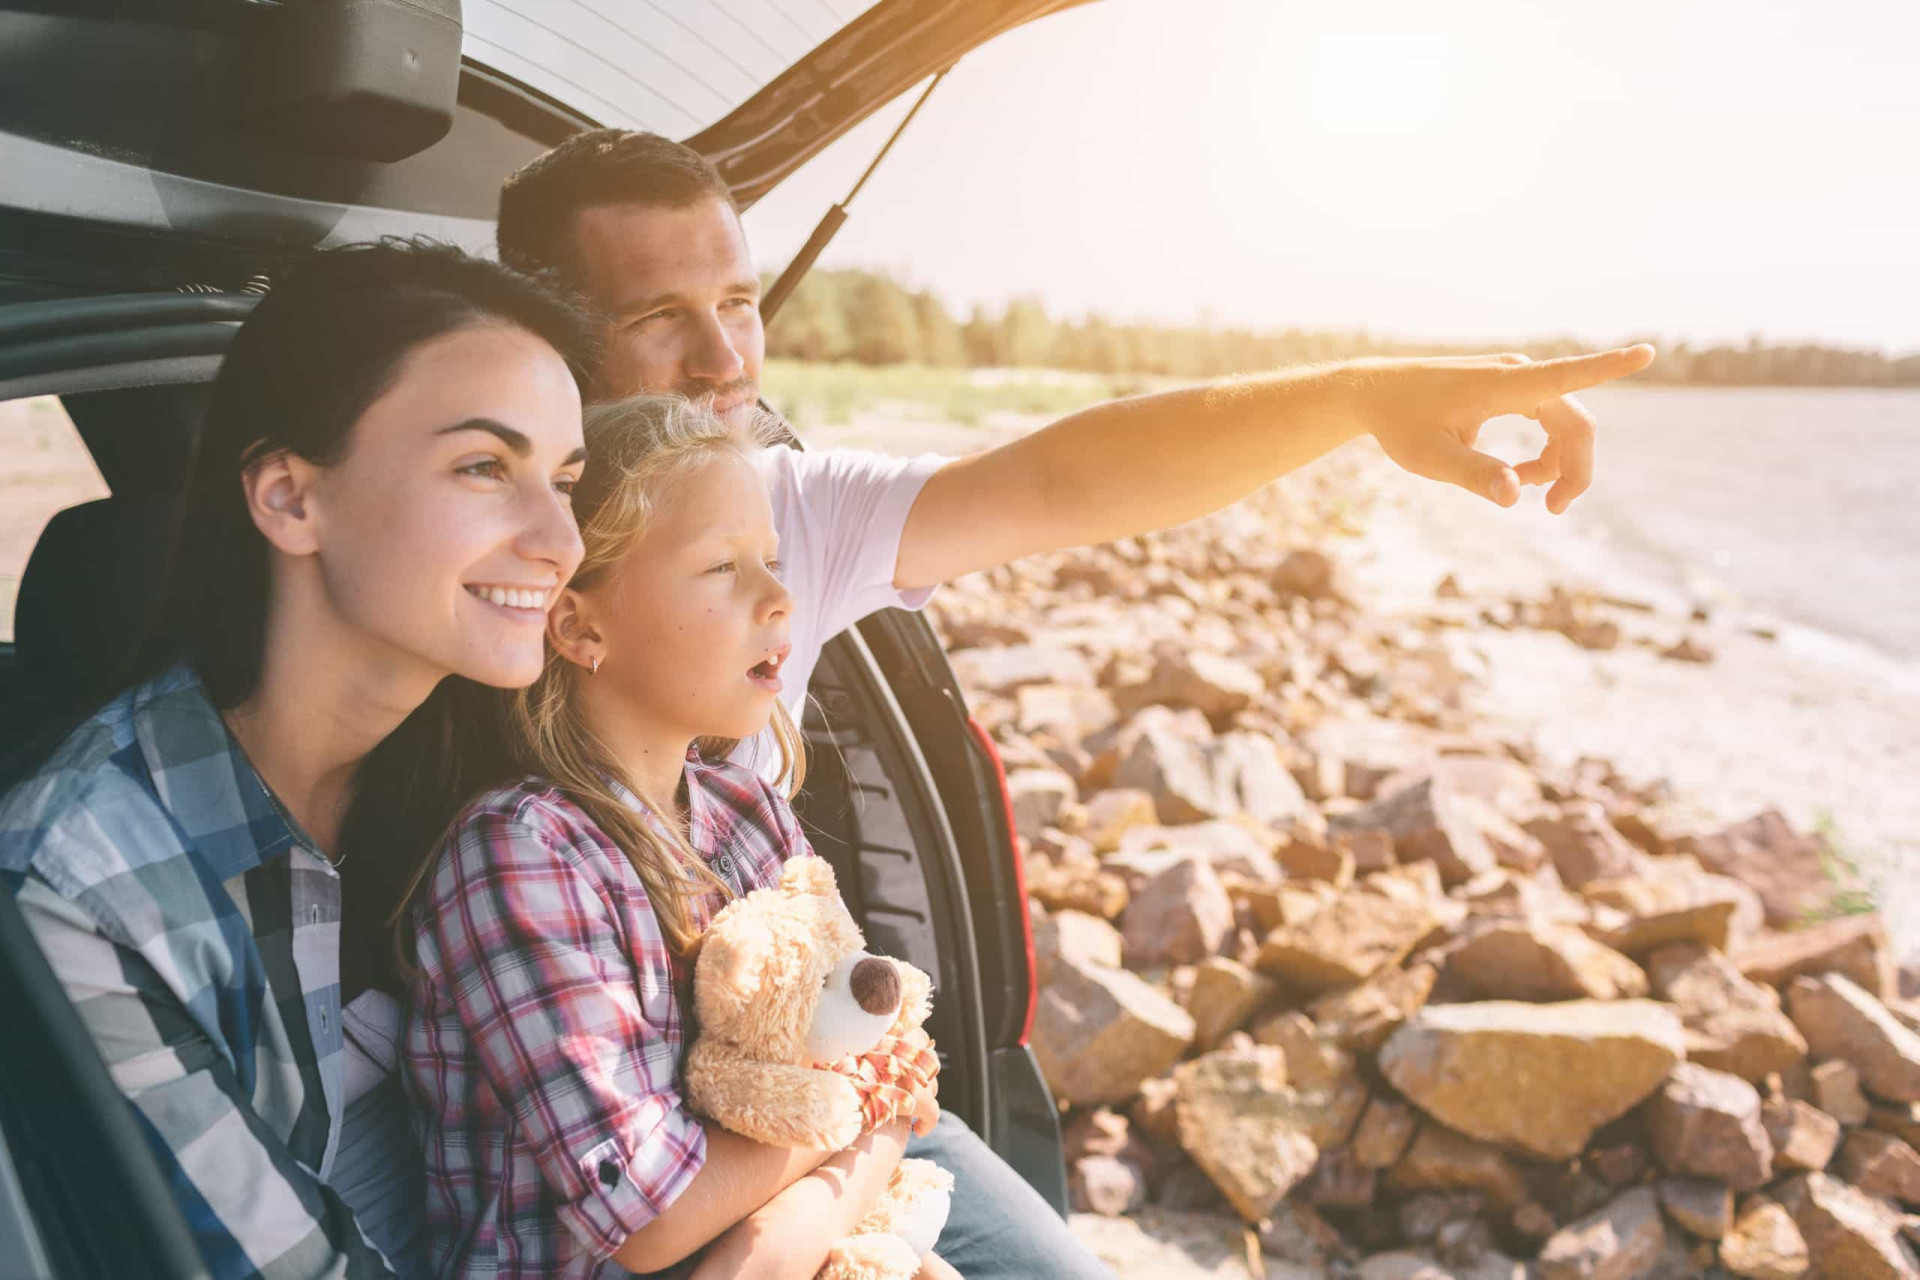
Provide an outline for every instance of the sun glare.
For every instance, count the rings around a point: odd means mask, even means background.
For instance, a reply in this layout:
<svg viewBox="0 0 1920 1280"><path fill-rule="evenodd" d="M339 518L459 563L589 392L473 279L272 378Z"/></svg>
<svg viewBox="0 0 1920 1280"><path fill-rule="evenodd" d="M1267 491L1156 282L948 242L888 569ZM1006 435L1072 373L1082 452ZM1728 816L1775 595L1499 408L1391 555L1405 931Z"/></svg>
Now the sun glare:
<svg viewBox="0 0 1920 1280"><path fill-rule="evenodd" d="M1328 35L1318 38L1307 51L1306 102L1312 124L1321 129L1354 133L1418 133L1432 128L1439 120L1457 114L1459 105L1460 51L1442 36L1362 35Z"/></svg>

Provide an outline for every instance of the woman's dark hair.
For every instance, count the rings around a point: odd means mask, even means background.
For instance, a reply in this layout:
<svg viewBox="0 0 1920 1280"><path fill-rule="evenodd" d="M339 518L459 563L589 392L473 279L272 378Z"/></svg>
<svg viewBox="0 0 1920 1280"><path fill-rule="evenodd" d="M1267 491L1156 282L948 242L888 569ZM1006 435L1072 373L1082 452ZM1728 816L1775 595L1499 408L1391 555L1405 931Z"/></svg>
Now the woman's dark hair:
<svg viewBox="0 0 1920 1280"><path fill-rule="evenodd" d="M322 466L339 462L351 447L351 430L368 407L392 385L406 356L429 341L470 326L504 324L524 329L554 347L585 392L597 354L597 321L550 276L531 276L433 241L389 239L320 252L278 283L243 323L224 360L197 444L158 626L144 649L136 678L184 657L196 669L216 707L230 708L253 694L262 671L270 569L267 542L252 521L240 479L246 466L281 449ZM504 733L488 732L498 694L450 676L420 708L361 762L338 850L353 863L343 869L342 970L350 992L386 980L385 903L399 892L391 880L432 848L450 805L491 783L505 770Z"/></svg>
<svg viewBox="0 0 1920 1280"><path fill-rule="evenodd" d="M242 325L223 363L197 444L157 632L146 656L148 666L184 657L196 668L216 706L227 709L251 695L261 675L270 568L266 542L252 522L240 481L253 460L284 450L323 467L345 456L354 424L393 381L402 362L417 346L462 328L486 324L515 325L546 341L563 358L584 390L595 357L595 322L575 301L547 282L432 241L393 239L319 252L273 288Z"/></svg>

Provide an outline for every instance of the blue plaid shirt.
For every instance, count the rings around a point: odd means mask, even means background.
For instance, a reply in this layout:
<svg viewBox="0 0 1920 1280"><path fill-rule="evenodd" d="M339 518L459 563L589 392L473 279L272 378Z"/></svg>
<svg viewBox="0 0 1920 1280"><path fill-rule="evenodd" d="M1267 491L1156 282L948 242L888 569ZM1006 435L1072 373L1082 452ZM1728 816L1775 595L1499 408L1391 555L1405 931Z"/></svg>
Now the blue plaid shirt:
<svg viewBox="0 0 1920 1280"><path fill-rule="evenodd" d="M40 769L0 798L0 872L122 1091L133 1103L214 1277L385 1277L390 1268L357 1227L351 1209L325 1181L339 1144L342 1107L338 876L311 839L279 811L189 668L177 667L120 695L74 731Z"/></svg>

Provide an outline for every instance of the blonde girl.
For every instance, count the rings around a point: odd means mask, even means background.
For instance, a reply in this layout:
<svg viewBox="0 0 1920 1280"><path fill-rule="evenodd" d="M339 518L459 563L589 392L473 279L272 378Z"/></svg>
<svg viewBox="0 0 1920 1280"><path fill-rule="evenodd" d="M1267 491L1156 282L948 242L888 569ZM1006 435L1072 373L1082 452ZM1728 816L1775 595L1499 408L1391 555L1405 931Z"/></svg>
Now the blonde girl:
<svg viewBox="0 0 1920 1280"><path fill-rule="evenodd" d="M639 1272L810 1277L877 1195L905 1148L907 1121L889 1122L839 1154L772 1149L708 1124L686 1110L678 1073L687 1036L687 954L714 910L729 897L774 882L785 859L812 854L787 801L803 769L798 736L779 699L793 600L781 580L771 510L755 456L771 442L764 424L734 429L707 410L675 397L638 397L590 410L586 427L590 462L573 498L586 553L549 617L547 662L539 679L505 705L506 733L526 777L489 791L459 814L403 903L410 987L402 1066L425 1121L429 1230L436 1274L466 1277L613 1277ZM784 757L778 784L725 759L732 743L771 724ZM929 1093L913 1122L929 1130L938 1107ZM935 1259L926 1275L955 1275Z"/></svg>

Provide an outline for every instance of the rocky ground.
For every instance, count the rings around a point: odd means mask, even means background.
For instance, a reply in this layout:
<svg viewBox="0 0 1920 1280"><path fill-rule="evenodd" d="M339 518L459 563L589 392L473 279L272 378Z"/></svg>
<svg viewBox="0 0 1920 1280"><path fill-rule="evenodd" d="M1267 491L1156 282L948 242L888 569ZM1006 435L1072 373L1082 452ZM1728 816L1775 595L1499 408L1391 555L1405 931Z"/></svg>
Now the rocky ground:
<svg viewBox="0 0 1920 1280"><path fill-rule="evenodd" d="M1920 1204L1920 1017L1881 915L1807 819L1818 760L1792 778L1741 777L1760 802L1740 811L1737 788L1684 786L1645 767L1660 751L1609 759L1555 733L1551 699L1621 719L1590 685L1670 683L1675 699L1637 712L1687 722L1740 711L1697 698L1717 668L1766 671L1779 638L1549 580L1517 586L1418 524L1374 456L1355 448L1218 516L1169 532L978 575L943 592L932 610L975 708L1005 756L1027 868L1043 987L1032 1042L1063 1110L1077 1231L1123 1275L1604 1280L1687 1276L1920 1277L1907 1210ZM1890 751L1912 745L1907 721L1884 725ZM1531 663L1537 687L1514 687L1513 670ZM1765 802L1776 780L1794 802Z"/></svg>

